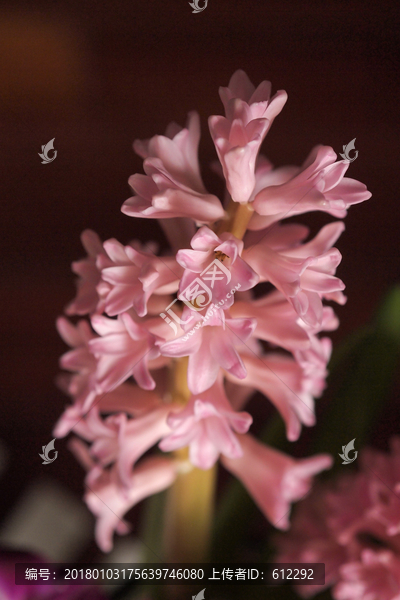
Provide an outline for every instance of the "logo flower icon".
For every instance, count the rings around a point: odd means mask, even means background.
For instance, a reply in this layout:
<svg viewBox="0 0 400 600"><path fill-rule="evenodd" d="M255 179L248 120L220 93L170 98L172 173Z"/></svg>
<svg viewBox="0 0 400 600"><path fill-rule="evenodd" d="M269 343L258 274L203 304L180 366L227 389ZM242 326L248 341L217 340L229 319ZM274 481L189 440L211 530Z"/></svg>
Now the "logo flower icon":
<svg viewBox="0 0 400 600"><path fill-rule="evenodd" d="M53 462L57 457L58 455L58 451L56 451L54 447L54 443L56 438L55 438L46 445L48 446L43 446L42 449L43 454L38 453L40 454L38 455L43 459L43 463L41 464L49 464ZM52 451L56 452L54 458L50 458L48 453Z"/></svg>
<svg viewBox="0 0 400 600"><path fill-rule="evenodd" d="M344 462L341 464L349 464L354 461L357 457L358 453L359 452L354 449L354 442L356 438L355 438L346 445L342 446L342 450L343 454L338 453L340 457ZM350 451L354 451L355 452L355 456L351 459L348 455Z"/></svg>
<svg viewBox="0 0 400 600"><path fill-rule="evenodd" d="M43 160L42 159L42 164L46 164L51 162L55 159L57 155L57 151L54 148L53 143L55 139L56 138L51 139L47 144L42 146L42 153L38 153L39 155ZM52 158L51 159L48 155L49 150L53 150L54 154Z"/></svg>
<svg viewBox="0 0 400 600"><path fill-rule="evenodd" d="M355 142L356 138L353 139L353 140L346 145L343 145L343 150L344 154L340 153L340 156L344 159L350 162L352 162L357 158L358 154L358 150L355 150ZM349 153L354 150L356 155L352 158L350 158Z"/></svg>
<svg viewBox="0 0 400 600"><path fill-rule="evenodd" d="M193 3L189 2L189 5L195 10L191 11L194 13L198 13L203 11L207 6L208 0L205 0L205 3L203 7L201 9L198 3L200 1L198 0L194 0Z"/></svg>

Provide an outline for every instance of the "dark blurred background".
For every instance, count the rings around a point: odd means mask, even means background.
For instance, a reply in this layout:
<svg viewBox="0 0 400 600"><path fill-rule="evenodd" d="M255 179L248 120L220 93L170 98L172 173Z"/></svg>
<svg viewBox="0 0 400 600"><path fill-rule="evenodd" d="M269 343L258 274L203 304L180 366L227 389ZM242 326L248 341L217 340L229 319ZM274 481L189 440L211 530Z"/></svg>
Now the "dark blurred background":
<svg viewBox="0 0 400 600"><path fill-rule="evenodd" d="M126 179L135 172L142 172L141 160L133 154L132 140L162 133L172 119L184 126L188 110L199 110L202 124L200 151L204 180L210 189L219 190L219 181L208 168L215 155L207 125L208 115L223 113L218 91L238 68L244 69L256 85L263 79L272 80L273 90L286 89L290 98L267 137L263 150L275 165L301 164L315 143L331 145L337 153L354 137L359 154L347 173L366 184L374 196L368 202L350 209L344 233L336 245L344 256L337 273L347 285L348 304L337 309L342 326L333 336L336 343L368 321L387 288L400 278L399 230L400 218L398 191L400 187L398 109L400 101L399 56L399 7L396 1L367 2L358 0L324 2L271 0L209 0L206 10L195 15L186 0L119 0L116 4L99 0L71 0L63 2L3 2L0 14L0 127L2 176L0 180L2 215L0 223L1 271L2 360L0 426L4 470L0 478L0 540L13 541L11 521L16 510L22 511L27 493L38 482L51 486L55 481L76 506L82 494L83 473L61 439L56 444L58 460L44 467L37 453L52 439L52 428L68 399L54 386L58 357L66 348L55 331L55 319L76 293L70 263L84 255L79 238L82 229L93 228L104 239L115 237L126 244L131 238L164 240L155 221L136 221L120 213L120 205L131 195ZM42 164L38 152L53 137L57 158L49 164ZM325 215L306 215L295 220L317 227L329 220ZM398 428L397 404L393 403L387 434ZM83 544L85 556L90 556L91 524ZM74 557L83 555L71 550Z"/></svg>

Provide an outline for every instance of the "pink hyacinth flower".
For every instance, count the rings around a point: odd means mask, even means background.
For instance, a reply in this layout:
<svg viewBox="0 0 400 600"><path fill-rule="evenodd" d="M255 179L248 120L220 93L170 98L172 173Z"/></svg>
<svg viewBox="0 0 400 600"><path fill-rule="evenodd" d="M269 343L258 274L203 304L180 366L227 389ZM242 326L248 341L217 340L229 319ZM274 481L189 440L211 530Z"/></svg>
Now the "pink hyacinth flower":
<svg viewBox="0 0 400 600"><path fill-rule="evenodd" d="M229 311L233 317L251 318L250 317L257 319L257 326L254 333L255 337L269 342L274 345L282 347L290 351L297 350L307 350L310 346L310 337L305 328L300 325L298 315L291 304L289 303L281 292L275 291L256 300L242 301L236 301Z"/></svg>
<svg viewBox="0 0 400 600"><path fill-rule="evenodd" d="M112 539L114 531L121 535L129 533L129 526L122 518L131 508L147 497L168 488L175 480L177 473L177 463L170 459L162 457L152 457L143 460L130 475L128 489L121 488L117 471L115 465L107 471L93 465L85 480L88 490L85 495L85 500L88 507L97 519L95 530L95 535L98 546L104 552L111 552L113 544ZM78 447L76 443L72 448L74 452L84 455L83 444ZM89 457L80 456L79 458L82 463L86 460L90 461Z"/></svg>
<svg viewBox="0 0 400 600"><path fill-rule="evenodd" d="M287 93L281 90L270 100L271 82L263 81L256 89L243 71L239 70L234 73L227 88L220 88L220 96L225 107L226 117L218 116L210 116L209 121L210 131L222 166L228 191L234 201L243 203L248 201L253 191L255 184L255 168L256 160L261 144L267 133L274 119L281 111L287 99Z"/></svg>
<svg viewBox="0 0 400 600"><path fill-rule="evenodd" d="M269 216L269 220L264 222L264 226L289 216L317 210L326 212L337 218L345 217L350 206L364 201L370 198L371 194L367 189L365 185L352 178L343 177L349 166L349 161L336 161L337 156L331 147L318 145L313 149L303 165L301 171L285 182L278 184L269 185L257 193L252 205L259 215Z"/></svg>
<svg viewBox="0 0 400 600"><path fill-rule="evenodd" d="M342 281L334 276L337 267L341 260L341 254L337 249L331 247L343 230L344 226L340 221L324 226L314 239L304 244L278 251L274 250L267 233L263 239L257 245L242 253L245 259L260 275L262 280L269 281L287 297L300 317L310 326L321 326L323 315L322 298L334 299L342 304L347 300L342 293L345 286Z"/></svg>
<svg viewBox="0 0 400 600"><path fill-rule="evenodd" d="M142 455L166 435L170 433L170 428L167 422L167 416L173 406L165 405L149 411L143 416L132 419L128 419L124 413L108 416L105 420L101 419L96 408L91 410L84 420L79 421L73 431L87 441L92 442L89 452L90 456L105 466L117 461L117 468L121 484L128 486L134 465Z"/></svg>
<svg viewBox="0 0 400 600"><path fill-rule="evenodd" d="M221 379L210 388L200 395L193 395L184 409L179 412L172 412L169 416L167 422L173 432L165 437L159 445L160 449L166 452L189 446L189 458L191 463L201 469L210 469L218 459L220 454L233 459L241 457L243 453L239 442L233 431L246 434L252 422L252 417L246 412L235 412L226 398Z"/></svg>
<svg viewBox="0 0 400 600"><path fill-rule="evenodd" d="M103 246L99 237L94 231L88 230L84 230L81 235L82 244L87 252L87 258L72 263L72 271L80 277L77 284L78 290L76 298L66 307L65 311L67 315L82 315L94 312L96 309L99 301L99 297L96 288L100 280L100 272L96 265L97 258L102 255L105 259Z"/></svg>
<svg viewBox="0 0 400 600"><path fill-rule="evenodd" d="M332 466L333 461L331 455L321 454L305 459L296 460L259 442L249 434L241 436L241 444L243 451L243 457L236 459L221 457L223 465L234 475L239 478L265 516L273 525L279 529L285 530L289 528L289 520L290 504L298 500L309 492L312 482L312 478L321 471L328 469Z"/></svg>
<svg viewBox="0 0 400 600"><path fill-rule="evenodd" d="M224 312L220 309L212 314L206 321L199 315L186 307L182 315L185 322L189 316L193 315L189 325L184 326L188 333L183 336L160 345L161 355L177 357L189 356L188 375L188 386L192 394L201 394L215 383L220 367L226 370L236 378L243 379L246 375L246 370L240 357L235 347L249 338L257 325L254 319L232 319L225 316Z"/></svg>
<svg viewBox="0 0 400 600"><path fill-rule="evenodd" d="M271 353L261 357L242 353L241 355L247 374L242 380L236 380L237 384L253 387L265 395L274 405L280 413L285 422L288 441L296 441L299 437L302 424L312 427L315 423L314 401L310 390L320 389L324 383L320 381L323 377L321 372L313 372L310 376L305 375L300 365L290 357ZM231 376L227 374L228 379L233 380Z"/></svg>
<svg viewBox="0 0 400 600"><path fill-rule="evenodd" d="M110 316L114 316L126 311L133 306L139 317L147 315L147 303L152 293L167 294L176 292L182 272L181 268L172 257L158 257L153 253L141 251L129 245L125 247L113 238L104 242L103 246L108 258L104 267L102 257L96 262L101 274L101 282L97 285L97 290L104 305L104 311Z"/></svg>
<svg viewBox="0 0 400 600"><path fill-rule="evenodd" d="M60 366L65 369L74 373L68 381L66 387L69 394L74 397L76 402L83 409L87 410L96 396L96 377L97 361L90 348L90 342L97 337L91 330L87 321L81 319L75 326L63 317L57 319L56 325L60 335L63 339L72 349L60 357Z"/></svg>
<svg viewBox="0 0 400 600"><path fill-rule="evenodd" d="M224 310L232 306L234 299L233 289L243 291L253 288L259 282L259 276L254 271L240 256L243 249L243 242L230 234L223 234L219 237L207 227L203 226L197 232L191 241L192 250L179 250L176 256L177 262L185 269L180 284L178 297L188 300L195 299L196 290L199 290L198 294L204 295L204 289L208 287L207 296L211 293L212 301L217 304L223 302ZM213 261L220 255L217 265ZM205 297L209 304L211 298Z"/></svg>
<svg viewBox="0 0 400 600"><path fill-rule="evenodd" d="M202 182L197 157L197 151L200 134L199 118L197 113L190 112L188 122L188 127L178 131L175 123L168 129L166 136L156 136L145 142L136 141L134 147L138 154L144 157L144 169L147 175L135 174L129 178L129 184L136 194L124 203L121 210L129 216L147 218L160 218L189 217L203 223L214 221L223 217L225 213L219 199L215 196L207 193Z"/></svg>
<svg viewBox="0 0 400 600"><path fill-rule="evenodd" d="M260 393L275 406L284 422L289 442L299 439L302 427L315 425L314 401L323 393L332 344L321 332L334 330L339 323L332 309L323 305L327 299L345 304L344 283L335 275L342 256L334 245L345 226L340 221L325 226L310 240L307 226L280 221L296 214L320 209L336 217L345 216L348 207L371 197L363 184L345 177L349 161L338 161L331 147L316 146L302 166L275 167L259 153L262 142L288 97L283 90L271 98L271 84L265 80L256 88L240 69L220 92L226 116L210 116L209 127L220 161L218 172L225 177L224 204L203 185L198 158L200 123L198 113L190 112L186 127L171 123L164 134L133 143L135 151L143 160L144 174L135 174L128 180L134 195L123 204L122 213L139 218L158 219L171 248L162 256L134 241L124 246L112 237L102 244L97 235L87 230L81 238L89 256L72 265L79 278L77 296L67 310L72 314L88 313L89 321L71 325L64 318L58 321L59 332L72 349L59 361L65 370L58 383L72 400L54 429L58 437L76 431L70 447L86 469L86 502L97 518L96 537L102 551L110 551L114 532L127 533L125 515L139 500L169 487L178 475L193 468L209 469L219 460L242 481L262 511L278 528L288 529L290 504L309 492L313 476L333 463L327 454L298 461L259 443L248 432L253 418L243 410L254 394ZM329 582L348 583L344 593L375 593L377 574L367 586L363 540L380 538L392 552L386 564L381 554L373 556L376 573L390 574L400 543L400 510L385 488L389 485L400 494L400 449L388 464L385 457L372 456L371 462L385 483L371 482L364 472L358 483L327 492L322 505L330 520L310 529L318 543L304 555L326 563ZM338 574L344 561L352 565L356 577ZM159 451L172 452L187 448L183 458L161 457ZM155 458L143 457L153 449ZM296 550L301 553L298 534Z"/></svg>
<svg viewBox="0 0 400 600"><path fill-rule="evenodd" d="M157 338L144 327L135 322L127 312L118 316L117 320L98 315L93 316L91 321L93 327L100 336L88 342L91 350L98 360L96 375L96 391L100 394L113 390L132 375L140 387L149 390L154 389L155 383L148 370L148 361L160 355L155 343Z"/></svg>
<svg viewBox="0 0 400 600"><path fill-rule="evenodd" d="M300 172L301 168L297 166L290 165L274 168L271 162L263 155L259 154L256 162L255 175L255 186L248 202L252 203L260 191L272 186L279 186L287 182ZM264 229L270 225L272 221L271 216L263 216L255 211L250 220L248 227L249 231Z"/></svg>
<svg viewBox="0 0 400 600"><path fill-rule="evenodd" d="M143 389L135 385L129 384L121 384L114 391L94 397L93 404L97 406L100 411L107 413L124 411L129 415L133 417L138 417L159 407L161 400L155 392ZM65 437L77 424L88 409L78 400L72 405L67 407L57 422L53 431L53 435L58 438ZM91 439L86 436L85 439Z"/></svg>
<svg viewBox="0 0 400 600"><path fill-rule="evenodd" d="M310 347L306 350L298 350L293 352L295 358L297 362L302 368L304 377L303 382L303 390L310 393L314 397L320 397L326 386L326 378L328 374L326 367L330 359L332 351L332 343L329 337L319 338L315 336L311 336L311 342Z"/></svg>

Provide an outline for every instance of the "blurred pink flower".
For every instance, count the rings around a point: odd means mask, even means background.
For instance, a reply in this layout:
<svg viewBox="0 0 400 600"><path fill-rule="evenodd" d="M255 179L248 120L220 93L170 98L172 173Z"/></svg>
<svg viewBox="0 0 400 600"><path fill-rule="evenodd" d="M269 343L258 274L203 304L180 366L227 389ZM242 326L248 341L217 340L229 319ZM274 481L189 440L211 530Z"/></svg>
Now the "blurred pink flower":
<svg viewBox="0 0 400 600"><path fill-rule="evenodd" d="M74 430L77 434L87 441L92 442L89 453L92 458L103 466L107 466L117 461L120 481L127 486L132 472L132 467L141 456L158 442L161 438L170 433L170 428L167 424L167 417L173 406L164 404L147 412L143 415L128 419L125 413L112 414L102 420L96 408L92 409L85 418L81 420L75 425Z"/></svg>
<svg viewBox="0 0 400 600"><path fill-rule="evenodd" d="M321 380L326 375L325 370L322 374L314 372L309 375L305 374L301 366L290 357L276 353L270 353L260 357L250 353L242 353L241 356L248 376L240 380L236 380L237 384L253 387L269 398L280 413L286 424L287 438L291 441L298 440L301 430L301 424L311 426L315 424L315 414L313 397L310 391L310 387L319 389L321 385ZM231 375L226 376L232 380Z"/></svg>
<svg viewBox="0 0 400 600"><path fill-rule="evenodd" d="M102 413L119 412L123 411L130 416L135 417L140 416L159 407L162 401L155 392L151 391L145 390L135 385L124 383L119 386L113 391L95 397L93 403ZM79 397L72 406L67 407L59 419L53 431L54 436L61 438L66 436L78 423L88 410L80 401Z"/></svg>
<svg viewBox="0 0 400 600"><path fill-rule="evenodd" d="M361 468L358 472L346 473L338 477L335 481L317 485L308 499L300 503L293 519L290 533L278 539L279 554L276 560L284 562L324 562L326 566L326 586L299 586L298 593L305 597L313 596L324 587L333 586L332 595L335 600L400 600L400 504L398 494L400 490L400 437L391 439L389 454L374 450L361 450L358 461Z"/></svg>

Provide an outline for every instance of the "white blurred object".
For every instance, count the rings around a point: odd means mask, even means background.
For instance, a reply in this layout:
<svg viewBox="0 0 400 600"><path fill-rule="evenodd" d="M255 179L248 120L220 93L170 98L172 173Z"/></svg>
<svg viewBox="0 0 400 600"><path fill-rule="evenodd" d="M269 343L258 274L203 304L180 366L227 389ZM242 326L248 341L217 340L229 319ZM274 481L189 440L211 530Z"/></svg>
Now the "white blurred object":
<svg viewBox="0 0 400 600"><path fill-rule="evenodd" d="M108 554L103 554L98 558L99 562L122 563L134 563L143 562L143 554L146 548L142 542L135 536L131 535L116 539L114 543L114 549Z"/></svg>
<svg viewBox="0 0 400 600"><path fill-rule="evenodd" d="M49 560L53 562L73 561L81 553L83 547L93 538L93 518L81 500L55 482L48 481L34 483L26 489L9 516L5 519L0 530L0 543L12 548L42 554Z"/></svg>
<svg viewBox="0 0 400 600"><path fill-rule="evenodd" d="M115 563L128 563L130 564L143 562L144 553L146 549L144 544L137 538L132 535L115 539L113 550L108 554L102 554L92 562ZM120 585L103 585L101 588L106 594L111 596L114 592L124 585L123 583Z"/></svg>

